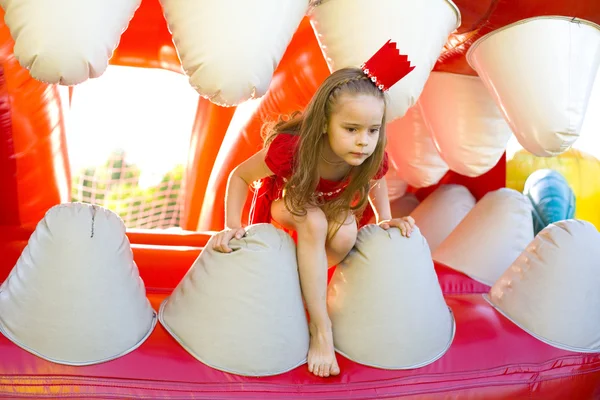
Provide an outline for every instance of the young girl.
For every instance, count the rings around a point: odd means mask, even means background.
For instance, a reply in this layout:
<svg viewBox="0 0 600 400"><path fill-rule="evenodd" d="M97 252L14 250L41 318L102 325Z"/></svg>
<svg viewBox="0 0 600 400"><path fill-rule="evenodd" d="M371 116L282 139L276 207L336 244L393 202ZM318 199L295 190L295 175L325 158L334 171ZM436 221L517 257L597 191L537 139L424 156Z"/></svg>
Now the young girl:
<svg viewBox="0 0 600 400"><path fill-rule="evenodd" d="M264 148L232 171L228 183L226 199L226 229L216 235L213 241L215 251L230 252L228 244L233 237L240 238L244 235L241 216L249 185L256 181L262 181L253 206L250 223L272 222L289 231L295 231L297 235L297 257L301 287L309 315L310 344L308 356L308 370L317 376L326 377L341 373L335 357L331 322L327 312L326 296L327 288L327 268L341 262L355 245L358 228L370 219L369 211L362 213L370 202L380 228L398 227L405 236L410 235L415 221L410 217L392 219L384 176L387 170L385 123L386 102L383 91L359 68L347 68L336 71L327 78L318 90L302 115L293 115L291 119L268 128Z"/></svg>

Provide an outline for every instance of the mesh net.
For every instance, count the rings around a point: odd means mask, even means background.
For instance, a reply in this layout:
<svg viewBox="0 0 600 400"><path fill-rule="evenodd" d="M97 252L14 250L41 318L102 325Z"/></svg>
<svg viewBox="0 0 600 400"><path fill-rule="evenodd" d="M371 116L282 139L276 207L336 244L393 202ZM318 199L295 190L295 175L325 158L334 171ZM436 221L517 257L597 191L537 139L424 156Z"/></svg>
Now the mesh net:
<svg viewBox="0 0 600 400"><path fill-rule="evenodd" d="M140 170L136 165L127 163L126 153L120 150L112 153L104 165L84 168L73 172L71 200L75 202L83 202L102 206L118 214L124 221L126 228L164 229L179 226L180 216L183 204L183 187L184 165L177 165L160 179L144 179ZM142 184L150 180L158 181L153 184Z"/></svg>
<svg viewBox="0 0 600 400"><path fill-rule="evenodd" d="M179 227L182 208L184 204L183 183L190 142L190 137L195 121L199 95L190 85L185 75L165 70L115 66L109 66L101 77L84 82L72 89L72 98L68 88L60 86L72 179L71 201L83 202L102 206L118 214L124 221L127 228L164 229Z"/></svg>

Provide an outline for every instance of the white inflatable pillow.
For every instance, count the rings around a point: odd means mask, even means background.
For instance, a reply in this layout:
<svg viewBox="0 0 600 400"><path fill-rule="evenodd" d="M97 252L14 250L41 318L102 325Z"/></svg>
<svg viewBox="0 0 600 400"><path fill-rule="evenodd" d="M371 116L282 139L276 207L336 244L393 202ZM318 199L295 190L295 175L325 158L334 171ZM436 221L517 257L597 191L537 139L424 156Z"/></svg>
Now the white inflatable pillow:
<svg viewBox="0 0 600 400"><path fill-rule="evenodd" d="M0 288L0 332L16 344L37 356L56 363L71 365L90 365L112 360L133 351L147 339L156 324L156 315L145 295L145 288L135 264L123 221L113 212L97 206L79 203L68 203L51 208L37 226L10 275Z"/></svg>
<svg viewBox="0 0 600 400"><path fill-rule="evenodd" d="M367 225L360 230L355 248L337 268L328 286L328 307L333 329L335 347L339 353L360 364L386 369L407 369L420 367L431 363L443 356L452 342L455 328L453 316L442 295L427 243L416 227L410 238L402 237L398 228L385 230L376 225Z"/></svg>
<svg viewBox="0 0 600 400"><path fill-rule="evenodd" d="M554 347L575 352L600 352L600 234L590 222L577 220L565 220L549 225L543 229L491 289L487 298L499 311L536 338Z"/></svg>
<svg viewBox="0 0 600 400"><path fill-rule="evenodd" d="M216 369L245 376L266 376L284 373L306 362L309 342L308 325L301 294L294 242L288 234L270 224L256 224L247 228L245 237L230 241L233 253L221 253L212 249L213 238L209 240L199 257L169 298L164 301L160 308L159 317L161 323L179 343L193 356L202 362Z"/></svg>

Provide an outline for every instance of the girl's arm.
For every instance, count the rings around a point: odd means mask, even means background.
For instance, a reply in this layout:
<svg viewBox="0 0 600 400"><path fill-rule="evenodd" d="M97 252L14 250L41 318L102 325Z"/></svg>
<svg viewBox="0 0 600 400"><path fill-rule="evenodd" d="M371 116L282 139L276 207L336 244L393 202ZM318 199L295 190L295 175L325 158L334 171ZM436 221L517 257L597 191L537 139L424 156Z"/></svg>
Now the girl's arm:
<svg viewBox="0 0 600 400"><path fill-rule="evenodd" d="M392 219L391 210L391 206L389 200L386 178L380 178L369 192L369 199L374 211L376 218L376 223L381 227L386 230L392 227L398 227L403 235L409 238L415 225L414 219L410 216Z"/></svg>
<svg viewBox="0 0 600 400"><path fill-rule="evenodd" d="M236 167L231 173L228 180L225 199L225 228L232 229L242 228L242 212L247 198L249 185L254 182L265 177L273 175L273 173L268 167L265 162L266 149L263 149Z"/></svg>
<svg viewBox="0 0 600 400"><path fill-rule="evenodd" d="M375 182L371 189L369 193L369 200L371 204L375 214L377 223L388 220L392 219L390 202L389 201L387 182L384 177Z"/></svg>

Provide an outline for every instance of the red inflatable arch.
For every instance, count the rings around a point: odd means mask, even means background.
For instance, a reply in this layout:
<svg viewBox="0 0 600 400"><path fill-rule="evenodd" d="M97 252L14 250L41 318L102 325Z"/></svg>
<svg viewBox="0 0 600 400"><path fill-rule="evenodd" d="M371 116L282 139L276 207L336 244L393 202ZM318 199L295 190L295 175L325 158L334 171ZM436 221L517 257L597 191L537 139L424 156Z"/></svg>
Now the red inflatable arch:
<svg viewBox="0 0 600 400"><path fill-rule="evenodd" d="M145 343L135 351L110 362L82 367L54 364L30 354L0 335L0 398L66 397L105 398L142 398L349 399L430 399L445 398L500 399L600 398L600 355L571 352L552 347L529 335L493 309L481 296L491 288L436 262L436 271L448 306L453 310L457 325L455 340L443 358L423 368L392 371L361 366L339 355L342 374L324 381L311 375L304 365L284 374L265 378L248 378L215 370L195 360L159 324ZM227 178L232 169L261 147L260 128L264 121L303 108L330 71L308 16L303 18L274 73L270 87L257 108L239 131L228 130L237 107L222 107L204 98L199 99L187 164L185 201L180 233L133 230L127 233L147 294L155 310L182 279L214 231L223 228L223 201ZM71 178L58 87L35 80L15 59L11 35L3 17L0 23L0 199L0 282L4 281L18 259L36 225L51 206L69 201ZM516 2L493 0L454 0L463 18L459 29L451 35L432 71L477 77L465 57L472 43L486 34L530 17L561 15L600 23L600 2L588 0L523 0ZM110 61L112 65L164 69L182 73L182 67L159 0L142 0ZM471 177L450 171L434 186L408 188L423 200L441 184L454 183L466 186L478 201L487 193L505 186L505 156L486 173Z"/></svg>

